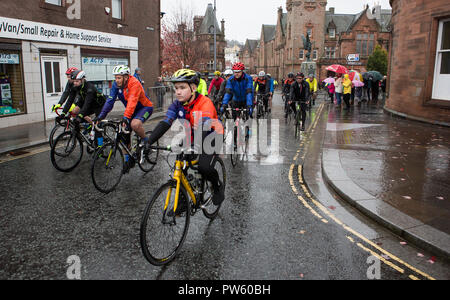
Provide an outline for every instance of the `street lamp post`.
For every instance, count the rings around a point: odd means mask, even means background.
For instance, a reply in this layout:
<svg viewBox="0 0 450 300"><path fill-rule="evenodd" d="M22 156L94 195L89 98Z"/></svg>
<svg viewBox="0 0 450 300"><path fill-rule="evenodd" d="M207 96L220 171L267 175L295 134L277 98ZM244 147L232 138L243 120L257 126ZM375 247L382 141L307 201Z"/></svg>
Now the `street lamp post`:
<svg viewBox="0 0 450 300"><path fill-rule="evenodd" d="M214 0L214 21L213 19L214 25L214 73L217 69L217 38L216 17L216 0Z"/></svg>

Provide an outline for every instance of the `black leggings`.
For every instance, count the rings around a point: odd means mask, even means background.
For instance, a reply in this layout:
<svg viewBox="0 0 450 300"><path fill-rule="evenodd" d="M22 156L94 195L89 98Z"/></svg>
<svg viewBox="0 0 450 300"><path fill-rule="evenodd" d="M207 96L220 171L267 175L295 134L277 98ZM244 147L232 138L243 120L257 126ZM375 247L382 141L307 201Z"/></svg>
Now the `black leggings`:
<svg viewBox="0 0 450 300"><path fill-rule="evenodd" d="M216 169L215 168L215 164L216 160L215 159L216 155L209 155L203 154L199 156L199 163L198 165L199 169L198 169L200 173L204 178L212 183L214 189L217 189L219 186L219 179L220 181L219 175Z"/></svg>

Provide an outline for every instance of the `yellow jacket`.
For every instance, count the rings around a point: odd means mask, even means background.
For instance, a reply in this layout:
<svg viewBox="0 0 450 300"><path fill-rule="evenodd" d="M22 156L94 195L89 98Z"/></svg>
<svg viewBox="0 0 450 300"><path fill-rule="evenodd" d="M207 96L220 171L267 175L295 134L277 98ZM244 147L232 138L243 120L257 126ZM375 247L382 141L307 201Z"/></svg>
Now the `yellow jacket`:
<svg viewBox="0 0 450 300"><path fill-rule="evenodd" d="M308 78L306 81L306 83L307 81L310 87L310 91L314 93L316 93L318 90L318 84L317 79L313 78L315 79L311 82L312 81Z"/></svg>
<svg viewBox="0 0 450 300"><path fill-rule="evenodd" d="M206 81L204 79L200 79L200 81L197 91L200 94L206 96L208 96L208 92L207 85Z"/></svg>
<svg viewBox="0 0 450 300"><path fill-rule="evenodd" d="M346 74L343 81L343 89L344 87L343 93L346 94L351 94L352 90L352 81L350 80L348 75Z"/></svg>

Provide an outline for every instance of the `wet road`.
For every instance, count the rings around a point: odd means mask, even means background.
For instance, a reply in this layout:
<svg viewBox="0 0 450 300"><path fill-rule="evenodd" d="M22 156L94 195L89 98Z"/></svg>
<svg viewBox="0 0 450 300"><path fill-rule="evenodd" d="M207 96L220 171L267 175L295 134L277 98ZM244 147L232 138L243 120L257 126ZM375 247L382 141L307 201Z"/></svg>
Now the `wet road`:
<svg viewBox="0 0 450 300"><path fill-rule="evenodd" d="M400 245L401 240L333 197L322 182L319 161L327 120L328 105L316 106L310 115L308 132L299 139L295 139L293 127L285 125L282 114L281 97L275 98L274 119L279 119L279 151L261 164L261 156L252 157L234 170L227 159L228 185L225 202L217 219L210 223L201 213L192 218L188 237L177 259L167 267L159 268L150 265L142 255L139 242L140 221L146 203L159 186L169 180L169 168L163 160L152 173L146 176L137 168L123 179L116 191L106 196L96 191L91 180L89 159L85 157L82 164L71 174L61 174L52 167L47 147L36 148L29 156L8 161L0 159L0 190L3 196L0 206L0 279L66 279L68 256L76 255L81 259L81 279L208 279L212 280L315 279L368 279L368 270L375 265L368 257L373 256L380 258L380 279L450 279L449 265L441 261L431 264L417 257L417 253L429 254L411 246ZM309 184L317 197L312 196L305 182ZM333 204L339 209L334 210L326 209ZM271 123L274 131L277 123Z"/></svg>

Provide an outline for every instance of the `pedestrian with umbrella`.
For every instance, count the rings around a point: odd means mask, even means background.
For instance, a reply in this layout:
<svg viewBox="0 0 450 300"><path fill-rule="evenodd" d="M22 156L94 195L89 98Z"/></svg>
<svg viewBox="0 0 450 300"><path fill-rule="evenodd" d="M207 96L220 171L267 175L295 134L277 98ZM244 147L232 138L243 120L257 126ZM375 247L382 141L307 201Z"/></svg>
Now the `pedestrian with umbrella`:
<svg viewBox="0 0 450 300"><path fill-rule="evenodd" d="M335 84L335 79L331 76L328 77L330 78L325 79L323 82L327 88L328 92L331 102L332 105L334 102L335 87L334 82Z"/></svg>
<svg viewBox="0 0 450 300"><path fill-rule="evenodd" d="M338 77L335 82L335 90L337 105L337 107L341 107L342 101L343 87L342 82L343 84L343 80L340 74L337 74Z"/></svg>
<svg viewBox="0 0 450 300"><path fill-rule="evenodd" d="M349 110L351 107L350 102L352 91L352 86L353 86L352 82L349 78L349 74L345 74L344 77L342 84L343 87L344 101L346 105L346 107L345 109Z"/></svg>

